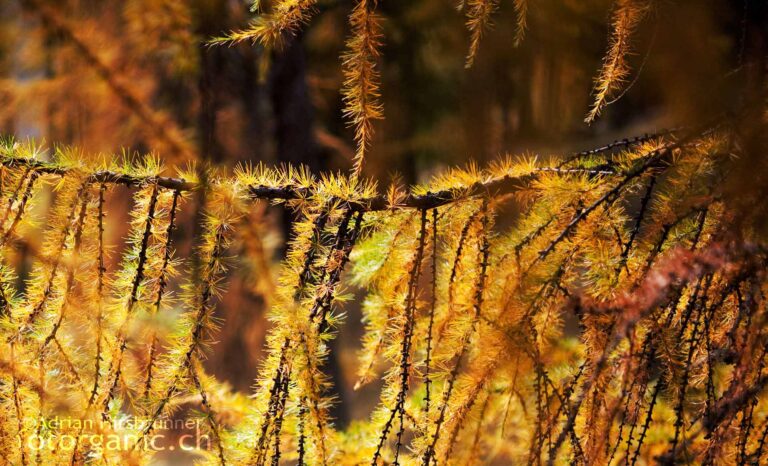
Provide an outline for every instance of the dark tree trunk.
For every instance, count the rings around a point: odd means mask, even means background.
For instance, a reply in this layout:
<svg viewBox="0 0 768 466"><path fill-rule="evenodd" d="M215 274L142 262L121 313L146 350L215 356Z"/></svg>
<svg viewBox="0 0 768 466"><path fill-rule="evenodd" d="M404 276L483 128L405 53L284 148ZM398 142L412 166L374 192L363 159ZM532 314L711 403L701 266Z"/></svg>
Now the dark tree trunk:
<svg viewBox="0 0 768 466"><path fill-rule="evenodd" d="M275 123L275 139L277 143L277 157L279 161L297 165L302 164L307 165L315 174L325 168L325 163L320 158L316 143L313 136L313 110L307 84L306 67L306 59L301 35L289 41L283 50L274 54L270 76L271 100L273 107Z"/></svg>
<svg viewBox="0 0 768 466"><path fill-rule="evenodd" d="M327 163L315 140L313 123L314 113L307 83L306 58L301 34L291 40L280 52L274 54L270 75L271 100L274 114L274 135L277 145L277 160L297 166L306 164L313 173L319 173L327 168ZM338 398L332 409L331 414L339 426L344 426L348 421L344 400L344 392L345 388L342 376L342 369L337 358L339 350L338 338L330 342L331 348L327 364L327 372L331 377ZM283 218L283 229L287 240L291 230L291 225L296 219L287 211Z"/></svg>

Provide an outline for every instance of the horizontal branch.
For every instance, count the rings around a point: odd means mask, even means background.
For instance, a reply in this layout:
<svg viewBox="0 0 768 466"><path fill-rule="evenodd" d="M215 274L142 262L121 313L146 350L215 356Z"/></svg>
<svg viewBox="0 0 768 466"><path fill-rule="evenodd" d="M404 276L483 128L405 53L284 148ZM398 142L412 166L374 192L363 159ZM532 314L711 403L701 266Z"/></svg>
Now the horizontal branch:
<svg viewBox="0 0 768 466"><path fill-rule="evenodd" d="M404 208L427 209L440 207L459 200L482 194L494 195L512 191L533 180L537 177L536 172L521 176L506 176L490 180L486 182L477 182L467 187L455 188L421 194L409 194L395 206L391 205L386 197L381 195L357 200L348 200L340 199L341 202L346 202L353 211L379 211L391 208ZM288 200L312 197L313 193L311 189L288 186L274 187L259 185L250 187L250 193L254 198Z"/></svg>
<svg viewBox="0 0 768 466"><path fill-rule="evenodd" d="M605 170L565 169L550 167L540 167L529 174L518 176L504 176L466 186L421 194L409 194L397 206L391 206L386 196L381 195L357 200L339 199L340 202L346 202L353 211L379 211L391 208L405 208L428 209L439 207L463 199L483 194L492 196L513 191L536 179L540 173L585 174L592 176L614 175L614 172ZM88 181L92 183L118 184L130 187L136 187L155 183L166 190L191 191L201 188L199 183L187 181L181 178L157 176L138 176L107 170L100 170L89 175ZM314 189L306 187L287 184L281 186L259 185L250 185L249 195L254 199L285 201L311 198L314 194ZM0 162L4 166L29 168L38 173L59 176L64 176L75 169L56 165L52 163L23 157L4 157Z"/></svg>
<svg viewBox="0 0 768 466"><path fill-rule="evenodd" d="M654 168L659 168L669 163L673 150L680 148L704 133L698 132L645 155L634 169L624 172L602 169L547 167L534 168L531 173L516 176L508 175L492 178L469 185L421 194L410 193L396 205L391 205L387 196L381 195L360 199L337 199L341 203L345 203L354 211L380 211L392 208L432 209L465 199L481 195L495 196L516 191L535 180L543 173L551 173L567 175L608 176L622 176L621 186L631 179ZM188 181L181 178L157 176L137 176L109 170L99 170L89 175L89 182L116 184L127 186L141 186L154 183L165 189L181 191L192 191L202 187L199 183ZM254 199L281 201L308 199L314 196L315 192L312 188L288 183L280 186L264 185L252 185L248 188L250 196ZM5 156L0 161L2 165L10 167L26 167L43 174L63 176L74 169L31 158ZM711 131L711 127L704 131Z"/></svg>
<svg viewBox="0 0 768 466"><path fill-rule="evenodd" d="M584 158L602 154L613 151L620 148L623 149L663 137L673 135L681 131L684 127L677 127L675 128L662 130L655 133L648 133L638 136L617 140L599 147L576 152L568 156L557 165L561 167L578 160Z"/></svg>
<svg viewBox="0 0 768 466"><path fill-rule="evenodd" d="M191 191L197 189L197 184L180 178L155 176L135 176L113 171L105 170L99 170L89 175L88 182L95 183L118 184L128 186L142 186L148 184L156 183L161 187L172 190L187 191ZM12 167L24 167L29 168L38 173L60 176L64 176L73 170L73 169L34 159L15 157L4 157L0 162L3 166Z"/></svg>

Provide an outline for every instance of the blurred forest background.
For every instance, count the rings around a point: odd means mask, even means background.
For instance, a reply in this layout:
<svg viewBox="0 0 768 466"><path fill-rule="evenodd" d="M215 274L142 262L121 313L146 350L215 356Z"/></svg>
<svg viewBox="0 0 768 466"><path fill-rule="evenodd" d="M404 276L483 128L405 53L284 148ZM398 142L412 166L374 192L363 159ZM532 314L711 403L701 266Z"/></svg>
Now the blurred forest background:
<svg viewBox="0 0 768 466"><path fill-rule="evenodd" d="M354 155L353 133L343 116L340 59L349 30L347 18L353 1L319 0L317 17L281 50L267 52L246 42L230 47L208 45L209 39L246 26L252 15L249 3L235 0L5 0L0 3L0 132L46 139L47 143L72 144L88 154L157 153L169 167L195 163L230 170L240 163L305 164L315 173L349 169ZM608 45L612 0L531 0L528 4L525 38L515 45L519 15L513 1L500 1L492 29L484 36L474 66L465 70L468 36L458 2L439 0L386 0L378 3L384 29L381 66L384 119L375 123L376 134L363 173L385 186L394 176L413 184L444 168L474 160L482 164L504 154L550 155L592 147L622 137L655 132L739 106L737 93L750 78L750 72L737 72L746 54L765 56L765 5L762 1L686 0L659 2L638 29L632 43L632 71L624 93L594 124L584 124L593 83ZM264 315L273 288L274 262L282 256L289 217L280 208L262 208L251 213L276 228L255 229L237 247L255 251L264 260L234 265L218 311L225 322L208 365L217 378L247 392L257 373L267 324ZM358 394L352 391L355 351L361 331L359 308L352 302L331 362L341 398L334 415L341 423L368 410L379 394L375 384ZM108 268L114 271L127 226L130 197L124 196L125 209L111 208L108 234L113 250ZM178 256L189 258L197 220L187 208L177 233ZM114 191L111 206L120 205L120 190Z"/></svg>

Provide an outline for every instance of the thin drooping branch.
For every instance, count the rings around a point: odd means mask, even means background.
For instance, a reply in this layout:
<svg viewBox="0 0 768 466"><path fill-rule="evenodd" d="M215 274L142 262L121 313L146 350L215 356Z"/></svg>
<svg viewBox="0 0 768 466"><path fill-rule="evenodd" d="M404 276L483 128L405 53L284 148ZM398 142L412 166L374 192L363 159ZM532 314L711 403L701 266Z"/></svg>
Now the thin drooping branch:
<svg viewBox="0 0 768 466"><path fill-rule="evenodd" d="M390 407L390 412L382 430L371 464L373 466L378 465L382 453L382 449L394 424L395 419L399 414L399 426L395 451L394 465L399 465L399 456L402 446L402 438L405 430L404 423L405 405L409 384L411 361L410 362L411 342L414 330L414 317L418 291L418 285L425 246L426 234L426 210L421 210L420 221L420 227L418 235L418 241L409 272L408 288L405 301L403 326L399 368L400 372L400 385L394 407Z"/></svg>
<svg viewBox="0 0 768 466"><path fill-rule="evenodd" d="M656 176L651 176L646 189L645 193L642 198L639 212L637 216L629 238L623 248L621 255L620 263L617 269L617 278L622 268L626 268L626 263L635 240L644 219L653 191L656 181Z"/></svg>
<svg viewBox="0 0 768 466"><path fill-rule="evenodd" d="M23 194L15 215L9 227L4 233L2 238L0 241L0 247L4 245L13 234L16 228L23 216L26 208L27 203L28 203L33 191L35 183L39 176L39 172L33 171L29 178L26 188ZM0 226L4 225L4 221L1 225Z"/></svg>
<svg viewBox="0 0 768 466"><path fill-rule="evenodd" d="M418 285L421 273L421 266L423 259L427 234L426 229L427 219L425 210L421 210L421 217L418 243L415 260L410 277L408 296L406 304L403 342L401 350L400 373L400 389L398 394L397 409L399 409L399 427L396 437L394 464L398 466L400 450L404 447L402 440L405 430L405 423L404 419L406 398L409 388L410 369L412 365L410 355L415 323L415 316L418 294Z"/></svg>
<svg viewBox="0 0 768 466"><path fill-rule="evenodd" d="M125 308L125 317L118 332L116 344L116 352L111 363L107 376L108 386L105 398L102 403L103 408L102 415L106 419L108 415L110 403L116 395L117 387L121 378L123 355L127 348L127 339L128 325L133 316L135 307L139 300L139 290L145 279L145 268L147 264L149 243L152 232L159 192L158 184L154 184L148 202L147 212L143 223L144 227L139 246L137 265L131 281L131 290ZM112 382L108 383L111 376Z"/></svg>
<svg viewBox="0 0 768 466"><path fill-rule="evenodd" d="M303 297L305 288L320 285L324 292L316 294L308 310L309 321L312 325L311 331L321 335L327 331L329 314L335 295L335 289L341 278L341 274L349 258L350 253L360 233L362 223L363 212L345 208L334 235L330 237L323 235L323 229L331 217L330 204L325 202L312 220L311 239L310 246L305 255L294 294L294 300L298 301ZM279 359L271 384L267 409L267 414L261 424L257 442L251 456L251 463L260 465L265 463L270 443L274 442L271 461L273 465L278 465L281 454L281 434L291 382L297 376L292 364L294 357L291 338L286 336L279 351ZM311 391L317 393L320 389L313 380L318 369L309 354L306 334L302 333L299 337L300 343L307 353L307 362ZM321 417L322 406L316 397L303 397L304 402L309 401L310 411L316 419L318 431L324 432L325 427ZM324 266L320 267L315 259L323 246L329 246ZM320 438L321 448L325 457L324 439ZM299 442L305 442L304 433L299 438ZM354 217L354 224L349 227Z"/></svg>
<svg viewBox="0 0 768 466"><path fill-rule="evenodd" d="M17 419L17 437L21 446L20 451L20 458L23 466L27 465L26 451L23 432L24 428L24 412L20 394L19 392L21 384L19 378L16 374L15 340L10 343L10 368L12 391L12 396L14 401L15 415ZM40 396L42 400L42 393Z"/></svg>
<svg viewBox="0 0 768 466"><path fill-rule="evenodd" d="M647 14L650 8L650 2L646 0L641 1L625 0L618 0L616 4L616 9L613 15L613 28L610 46L605 58L600 74L595 81L594 92L594 101L588 114L585 119L586 124L593 122L607 104L610 97L619 90L631 71L626 59L630 52L631 38L641 21Z"/></svg>
<svg viewBox="0 0 768 466"><path fill-rule="evenodd" d="M307 413L306 398L301 398L298 416L299 417L298 424L298 436L299 436L297 448L298 453L297 466L304 466L305 462L306 446L306 441L305 426Z"/></svg>
<svg viewBox="0 0 768 466"><path fill-rule="evenodd" d="M422 466L428 466L436 460L436 447L440 437L441 428L446 418L446 411L464 358L470 347L470 339L475 332L481 316L485 286L487 275L490 246L488 236L488 229L490 221L487 201L484 201L481 209L482 219L481 236L478 240L479 256L479 274L474 288L473 311L473 316L470 327L466 335L447 380L440 405L438 418L435 423L434 431L431 435L428 445L422 457Z"/></svg>
<svg viewBox="0 0 768 466"><path fill-rule="evenodd" d="M102 183L99 187L98 208L98 234L97 281L97 302L96 335L96 351L94 359L94 379L90 397L88 403L88 409L92 406L98 394L99 385L101 376L101 367L103 347L103 339L104 321L103 304L105 279L106 267L105 269L104 224L104 207L105 201L104 194L106 189L106 185Z"/></svg>
<svg viewBox="0 0 768 466"><path fill-rule="evenodd" d="M45 350L48 344L55 339L59 329L63 323L67 307L69 303L69 296L74 286L75 278L75 271L74 266L70 266L67 274L66 283L63 293L63 297L59 312L58 318L52 329L43 342L39 351L40 354ZM82 235L85 225L87 210L89 199L87 192L82 195L81 204L75 227L73 236L74 240L73 256L79 255L82 243Z"/></svg>
<svg viewBox="0 0 768 466"><path fill-rule="evenodd" d="M201 399L201 404L212 435L215 443L220 466L226 466L226 461L221 436L221 429L214 412L207 393L198 373L201 369L194 362L189 368L189 375Z"/></svg>
<svg viewBox="0 0 768 466"><path fill-rule="evenodd" d="M342 90L344 104L344 113L355 131L356 150L352 175L355 179L360 176L364 160L370 145L373 134L373 121L382 118L382 107L380 101L380 74L376 67L380 49L382 32L380 22L376 13L377 0L359 0L349 17L352 34L347 43L347 50L343 56L344 86Z"/></svg>
<svg viewBox="0 0 768 466"><path fill-rule="evenodd" d="M27 165L26 168L21 175L12 194L8 198L8 204L5 210L2 220L0 220L0 226L4 226L9 216L13 209L13 205L16 201L28 178L30 172L34 173L33 171L33 167Z"/></svg>
<svg viewBox="0 0 768 466"><path fill-rule="evenodd" d="M466 12L466 24L470 34L470 44L465 63L466 68L472 68L479 49L481 38L490 26L491 22L491 16L498 7L498 0L469 0L465 2ZM525 6L519 12L519 18L522 18L522 26L518 32L520 35L524 29L525 15ZM517 2L516 7L521 4Z"/></svg>
<svg viewBox="0 0 768 466"><path fill-rule="evenodd" d="M271 381L271 387L269 391L269 400L267 406L267 416L262 420L259 437L250 462L263 461L262 455L266 453L265 441L268 442L268 432L279 409L279 405L283 392L287 397L288 379L291 373L289 369L289 351L291 347L291 337L286 335L280 348L277 366ZM328 204L324 204L315 215L312 220L311 237L308 250L304 252L304 260L293 295L293 301L297 302L304 297L306 289L317 283L316 257L319 249L328 239L322 234L331 214ZM345 233L351 212L347 210L335 236L337 239ZM279 455L279 440L275 446Z"/></svg>
<svg viewBox="0 0 768 466"><path fill-rule="evenodd" d="M67 241L70 235L72 225L77 209L77 203L88 185L87 180L81 184L79 189L68 206L68 213L59 233L61 235L53 255L47 279L40 298L35 304L30 312L26 317L19 330L23 333L28 332L37 319L43 312L51 296L54 292L54 286L62 261L62 254L66 246Z"/></svg>
<svg viewBox="0 0 768 466"><path fill-rule="evenodd" d="M431 303L429 313L429 320L427 333L426 354L425 361L424 378L425 394L424 401L425 403L424 410L429 417L430 407L431 386L432 382L430 372L433 335L434 320L437 303L437 280L438 236L437 219L437 209L432 209L432 254L431 271L432 275L431 280Z"/></svg>
<svg viewBox="0 0 768 466"><path fill-rule="evenodd" d="M179 198L182 193L178 190L174 190L172 201L168 216L168 223L165 234L165 243L163 247L163 261L161 266L158 287L153 311L155 315L160 312L168 281L168 269L172 255L172 236L176 226L176 218ZM156 332L154 330L150 339L150 346L148 352L144 397L148 398L152 387L153 369L155 362L158 341Z"/></svg>
<svg viewBox="0 0 768 466"><path fill-rule="evenodd" d="M179 364L170 372L169 381L161 397L146 421L135 442L130 446L129 451L135 450L152 431L157 421L162 415L173 397L177 392L182 381L195 361L195 357L200 351L200 346L204 344L205 335L212 310L212 301L216 293L215 287L221 267L220 263L226 248L227 244L229 226L225 224L219 225L210 225L210 243L207 253L207 260L202 277L202 282L195 291L196 303L192 328L189 337L188 346L181 351Z"/></svg>

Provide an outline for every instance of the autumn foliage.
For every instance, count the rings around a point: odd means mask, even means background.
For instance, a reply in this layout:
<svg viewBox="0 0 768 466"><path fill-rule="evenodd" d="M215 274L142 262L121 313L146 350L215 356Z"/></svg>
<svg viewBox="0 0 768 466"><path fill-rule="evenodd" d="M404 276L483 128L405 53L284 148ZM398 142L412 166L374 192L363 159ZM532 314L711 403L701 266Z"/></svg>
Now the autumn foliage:
<svg viewBox="0 0 768 466"><path fill-rule="evenodd" d="M379 59L384 38L376 0L358 0L349 14L351 30L340 64L344 74L343 107L356 144L351 173L313 173L303 166L243 164L231 173L205 164L165 167L156 156L95 156L70 147L6 137L0 147L0 456L6 464L146 464L158 453L146 444L168 418L195 418L207 436L208 448L195 450L201 464L421 464L760 464L768 458L766 291L765 195L755 183L739 190L737 177L750 169L764 170L765 129L768 124L765 81L748 81L735 108L663 131L631 137L585 151L547 156L505 156L484 167L471 163L436 174L429 181L406 189L396 182L384 187L363 175L376 122L387 114L381 102ZM245 246L267 223L253 225L251 214L270 204L292 213L288 246L271 287L265 357L251 393L242 393L211 374L205 360L217 350L217 334L229 323L217 317L216 308L234 271L249 264L269 275L263 249ZM592 122L629 85L631 44L637 26L653 14L656 1L618 0L611 15L609 44L586 119ZM337 388L330 377L329 357L345 319L345 307L360 305L364 327L356 358L356 391L374 385L379 401L369 415L340 426L333 416ZM249 27L212 42L251 42L277 50L317 13L315 1L281 1L257 14ZM499 2L486 0L462 3L469 37L466 65L472 67ZM119 216L119 196L131 197L129 230L121 244L109 244L105 232ZM194 250L186 257L177 252L179 218L195 213ZM524 41L527 13L537 2L515 1L516 24L499 24ZM182 136L164 131L161 117L147 113L149 125L160 125L154 135L184 153ZM110 434L128 440L113 449L95 441ZM28 422L56 417L94 421L90 424ZM56 28L56 11L32 1ZM116 253L120 264L111 271L104 264ZM202 199L200 212L188 212L192 199ZM35 448L44 439L57 448Z"/></svg>

